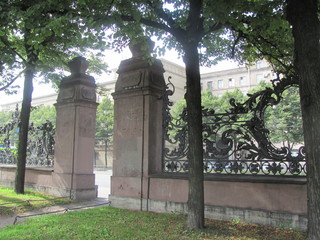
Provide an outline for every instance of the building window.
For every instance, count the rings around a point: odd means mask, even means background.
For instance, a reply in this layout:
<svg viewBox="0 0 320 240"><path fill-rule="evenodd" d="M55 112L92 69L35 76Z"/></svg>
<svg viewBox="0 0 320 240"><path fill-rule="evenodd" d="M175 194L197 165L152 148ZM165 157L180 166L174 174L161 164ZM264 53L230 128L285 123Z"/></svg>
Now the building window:
<svg viewBox="0 0 320 240"><path fill-rule="evenodd" d="M218 88L223 88L223 80L218 80Z"/></svg>
<svg viewBox="0 0 320 240"><path fill-rule="evenodd" d="M230 87L234 87L235 86L235 82L233 78L229 78L228 81L228 86Z"/></svg>
<svg viewBox="0 0 320 240"><path fill-rule="evenodd" d="M246 77L240 77L240 86L243 86L247 84L246 81Z"/></svg>
<svg viewBox="0 0 320 240"><path fill-rule="evenodd" d="M256 78L257 83L258 83L264 79L264 78L263 74L258 74L257 73Z"/></svg>
<svg viewBox="0 0 320 240"><path fill-rule="evenodd" d="M259 61L257 61L256 64L256 69L259 69L263 67L263 61L261 60Z"/></svg>
<svg viewBox="0 0 320 240"><path fill-rule="evenodd" d="M211 90L213 90L213 82L212 81L208 81L207 84L207 88Z"/></svg>

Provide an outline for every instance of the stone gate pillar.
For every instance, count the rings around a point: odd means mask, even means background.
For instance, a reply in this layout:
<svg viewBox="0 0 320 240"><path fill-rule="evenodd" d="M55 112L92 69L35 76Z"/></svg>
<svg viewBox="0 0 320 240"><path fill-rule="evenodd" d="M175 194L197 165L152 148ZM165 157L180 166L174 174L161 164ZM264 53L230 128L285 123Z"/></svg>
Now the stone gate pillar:
<svg viewBox="0 0 320 240"><path fill-rule="evenodd" d="M96 99L96 86L94 78L85 74L88 64L85 58L79 57L75 57L69 64L71 75L63 79L59 87L60 89L56 105L57 116L56 127L55 152L53 180L54 184L60 192L60 195L69 196L73 199L89 199L96 198L95 176L93 173L94 147L95 143L95 132L96 110L97 106Z"/></svg>
<svg viewBox="0 0 320 240"><path fill-rule="evenodd" d="M162 64L159 60L144 60L139 56L144 55L137 49L131 49L133 56L132 58L121 62L118 71L118 77L113 95L114 99L114 114L115 118L114 127L114 136L113 171L113 175L111 179L111 194L109 197L113 206L145 210L147 208L145 199L148 198L149 191L148 187L150 174L156 173L161 171L162 140L162 113L163 101L162 97L165 90L165 83L163 75L164 71Z"/></svg>

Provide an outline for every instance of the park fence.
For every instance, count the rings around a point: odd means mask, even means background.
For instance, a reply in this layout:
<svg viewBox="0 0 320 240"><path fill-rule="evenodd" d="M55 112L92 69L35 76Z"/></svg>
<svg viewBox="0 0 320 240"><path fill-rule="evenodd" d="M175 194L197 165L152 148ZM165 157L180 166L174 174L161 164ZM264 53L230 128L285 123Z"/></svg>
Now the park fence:
<svg viewBox="0 0 320 240"><path fill-rule="evenodd" d="M270 139L274 129L267 128L264 116L267 108L275 106L281 101L283 92L288 88L294 85L291 81L283 79L280 83L273 82L273 88L268 88L255 94L251 95L247 101L243 103L236 103L235 99L230 99L230 109L223 113L217 113L212 109L202 109L203 127L202 126L203 144L203 156L204 160L203 169L204 173L208 175L240 175L263 176L305 178L307 173L304 146L300 144L296 144L295 148L274 143ZM171 113L172 102L168 98L174 94L174 88L169 79L169 83L167 89L164 99L164 107L163 111L164 127L163 171L169 173L187 173L189 168L188 159L189 146L188 139L187 112L185 108L178 117L173 117Z"/></svg>
<svg viewBox="0 0 320 240"><path fill-rule="evenodd" d="M29 126L28 138L27 147L27 157L26 162L27 166L53 167L54 151L54 145L55 127L53 122L46 120L44 123L35 125L33 122ZM12 165L16 164L17 158L17 150L19 130L19 112L17 108L12 115L12 120L0 127L0 164L5 165Z"/></svg>

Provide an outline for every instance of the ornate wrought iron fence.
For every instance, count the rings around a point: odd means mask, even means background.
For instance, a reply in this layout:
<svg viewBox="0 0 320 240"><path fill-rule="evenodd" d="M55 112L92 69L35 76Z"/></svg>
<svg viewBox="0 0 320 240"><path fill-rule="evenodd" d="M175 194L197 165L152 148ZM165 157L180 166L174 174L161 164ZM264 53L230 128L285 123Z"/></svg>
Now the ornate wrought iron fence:
<svg viewBox="0 0 320 240"><path fill-rule="evenodd" d="M297 79L293 78L275 80L272 82L273 88L268 88L249 96L249 99L243 103L236 103L234 99L230 99L230 110L224 113L216 114L214 110L202 109L203 123L203 143L204 173L209 174L252 175L264 175L305 177L306 173L306 164L304 146L300 147L297 152L293 152L289 147L276 147L269 139L270 131L265 127L264 114L267 107L277 105L281 100L282 94L287 88L297 84ZM187 157L189 149L188 140L187 115L186 108L180 115L178 119L174 119L170 113L172 102L168 99L174 92L174 88L169 79L169 83L164 98L164 138L163 161L163 171L168 172L179 173L188 171L188 161Z"/></svg>
<svg viewBox="0 0 320 240"><path fill-rule="evenodd" d="M54 145L55 128L52 122L47 120L46 122L40 125L35 126L32 122L29 127L29 131L27 147L27 165L32 166L36 166L53 167ZM13 143L18 141L19 117L19 111L16 109L12 116L12 121L3 126L0 126L0 164L4 164L8 165L15 164L17 160L17 151L15 147L13 147Z"/></svg>

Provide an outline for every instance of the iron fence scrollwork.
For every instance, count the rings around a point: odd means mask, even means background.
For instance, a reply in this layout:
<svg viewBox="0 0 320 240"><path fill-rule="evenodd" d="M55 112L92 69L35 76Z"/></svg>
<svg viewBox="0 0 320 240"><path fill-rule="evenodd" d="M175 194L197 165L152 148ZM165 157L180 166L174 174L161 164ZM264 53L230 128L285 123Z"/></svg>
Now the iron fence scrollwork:
<svg viewBox="0 0 320 240"><path fill-rule="evenodd" d="M281 100L283 92L288 88L297 84L296 78L286 78L288 79L274 80L272 83L273 87L250 95L248 100L243 103L237 103L234 99L230 99L230 109L224 113L216 113L211 109L202 109L203 123L203 147L204 173L209 174L242 175L260 175L306 177L306 164L304 146L301 146L295 154L287 147L276 147L270 140L270 130L266 128L264 120L264 114L267 107L274 106L278 104ZM163 160L163 172L183 173L188 171L188 161L187 156L189 149L188 142L187 113L185 108L178 118L173 118L170 112L173 103L168 98L174 94L174 87L169 79L166 93L164 97L163 121L164 137Z"/></svg>
<svg viewBox="0 0 320 240"><path fill-rule="evenodd" d="M54 146L55 126L51 121L47 120L46 119L46 122L40 125L35 126L32 122L29 127L26 164L29 166L34 166L53 167ZM3 126L0 126L0 164L10 165L12 164L16 164L17 158L17 149L15 146L18 141L19 123L19 112L17 107L15 111L12 115L11 121Z"/></svg>

